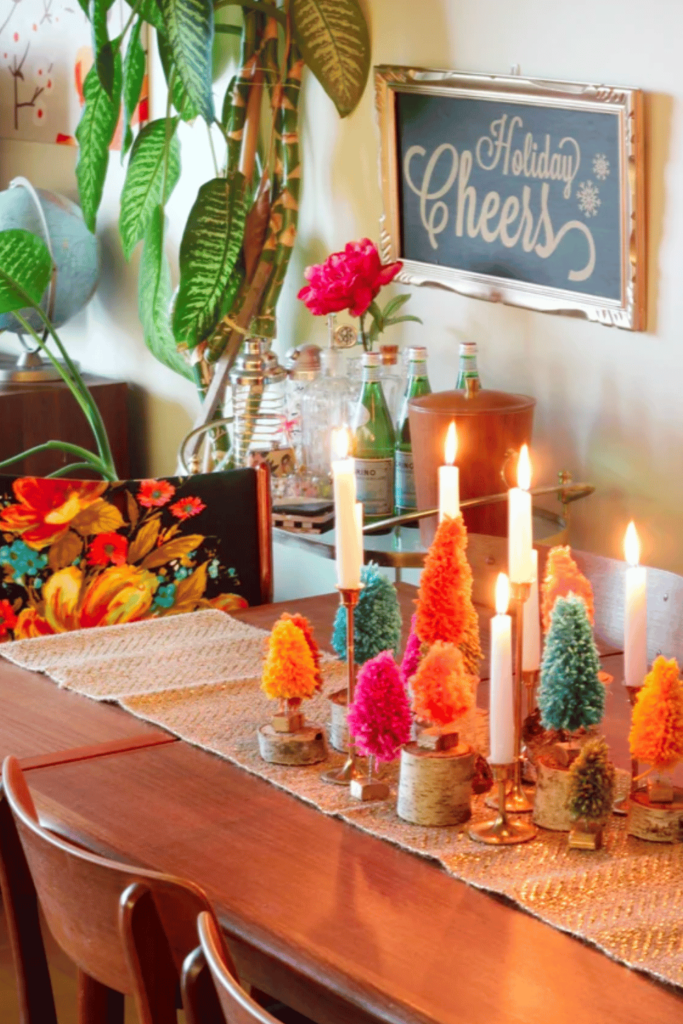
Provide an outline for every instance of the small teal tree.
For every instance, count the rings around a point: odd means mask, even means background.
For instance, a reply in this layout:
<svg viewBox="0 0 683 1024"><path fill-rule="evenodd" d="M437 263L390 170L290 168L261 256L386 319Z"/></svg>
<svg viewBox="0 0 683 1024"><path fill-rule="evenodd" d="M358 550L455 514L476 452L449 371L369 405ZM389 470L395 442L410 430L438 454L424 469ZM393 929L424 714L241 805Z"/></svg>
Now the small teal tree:
<svg viewBox="0 0 683 1024"><path fill-rule="evenodd" d="M392 583L381 574L377 565L371 563L361 568L361 581L363 585L354 615L354 635L355 659L358 664L363 664L380 653L389 650L396 656L400 645L401 633L401 614L397 593ZM334 620L332 646L341 659L346 658L346 610L340 605Z"/></svg>
<svg viewBox="0 0 683 1024"><path fill-rule="evenodd" d="M546 639L541 670L538 702L544 728L572 733L599 723L604 713L605 697L604 686L598 675L600 667L599 658L585 604L580 598L572 594L566 597L558 597L554 606Z"/></svg>

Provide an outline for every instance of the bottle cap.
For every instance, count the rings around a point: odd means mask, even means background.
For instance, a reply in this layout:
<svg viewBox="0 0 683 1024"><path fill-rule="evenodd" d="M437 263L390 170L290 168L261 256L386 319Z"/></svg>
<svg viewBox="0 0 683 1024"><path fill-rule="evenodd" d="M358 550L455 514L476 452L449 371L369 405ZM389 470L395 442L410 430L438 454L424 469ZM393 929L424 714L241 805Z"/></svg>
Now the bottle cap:
<svg viewBox="0 0 683 1024"><path fill-rule="evenodd" d="M364 352L362 356L362 367L377 367L381 365L381 355L377 352Z"/></svg>
<svg viewBox="0 0 683 1024"><path fill-rule="evenodd" d="M413 346L408 348L408 359L412 362L417 362L426 361L428 353L426 346Z"/></svg>
<svg viewBox="0 0 683 1024"><path fill-rule="evenodd" d="M477 342L461 342L459 347L459 351L461 356L476 356L477 352Z"/></svg>

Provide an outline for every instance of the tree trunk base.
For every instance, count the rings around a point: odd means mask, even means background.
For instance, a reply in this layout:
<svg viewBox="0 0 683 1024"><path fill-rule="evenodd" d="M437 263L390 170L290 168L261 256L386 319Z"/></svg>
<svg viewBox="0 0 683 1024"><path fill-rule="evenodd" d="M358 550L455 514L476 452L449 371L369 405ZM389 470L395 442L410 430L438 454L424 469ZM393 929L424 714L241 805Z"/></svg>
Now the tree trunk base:
<svg viewBox="0 0 683 1024"><path fill-rule="evenodd" d="M327 758L328 752L325 732L322 727L309 726L297 732L288 733L278 732L269 724L259 727L258 733L259 752L264 761L276 764L301 766L319 763Z"/></svg>
<svg viewBox="0 0 683 1024"><path fill-rule="evenodd" d="M447 826L461 824L471 817L472 778L474 774L475 752L469 744L461 743L459 747L441 751L422 750L416 743L410 743L401 750L397 811L400 818L413 824L429 826Z"/></svg>
<svg viewBox="0 0 683 1024"><path fill-rule="evenodd" d="M330 708L329 739L332 747L342 753L348 753L348 743L349 739L347 719L347 687L334 692L328 697Z"/></svg>
<svg viewBox="0 0 683 1024"><path fill-rule="evenodd" d="M629 835L652 842L671 843L683 841L683 790L675 787L673 803L653 803L649 798L647 790L642 789L631 795L629 800L627 826Z"/></svg>
<svg viewBox="0 0 683 1024"><path fill-rule="evenodd" d="M570 774L567 768L552 766L544 757L539 756L536 762L537 780L534 801L533 819L534 823L545 829L557 831L569 831L573 823L567 804L569 793Z"/></svg>
<svg viewBox="0 0 683 1024"><path fill-rule="evenodd" d="M389 787L386 783L379 781L371 781L368 779L354 779L350 781L349 790L350 796L363 802L388 799L390 793Z"/></svg>
<svg viewBox="0 0 683 1024"><path fill-rule="evenodd" d="M579 819L573 823L569 833L568 842L569 847L572 848L592 851L601 849L603 844L603 822L588 821L587 819Z"/></svg>

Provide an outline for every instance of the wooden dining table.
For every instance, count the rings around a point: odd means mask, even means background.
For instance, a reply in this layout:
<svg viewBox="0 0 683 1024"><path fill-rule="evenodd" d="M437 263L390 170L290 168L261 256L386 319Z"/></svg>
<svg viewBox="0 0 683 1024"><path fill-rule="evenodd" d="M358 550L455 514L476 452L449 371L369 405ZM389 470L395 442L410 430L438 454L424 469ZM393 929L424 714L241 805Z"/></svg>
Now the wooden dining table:
<svg viewBox="0 0 683 1024"><path fill-rule="evenodd" d="M609 960L603 953L491 895L456 880L436 865L316 810L264 780L116 709L61 690L51 680L0 661L0 753L21 756L42 819L53 829L99 853L193 879L204 888L216 907L242 977L322 1024L344 1024L386 1021L396 1024L529 1024L550 1019L555 1024L669 1024L683 1020L683 993ZM243 620L268 628L284 609L305 613L317 626L321 640L328 636L338 597L332 594L243 611ZM608 717L620 734L629 712L622 687L610 693ZM621 666L619 647L607 639L601 643L606 665L617 677ZM405 616L412 610L415 590L401 583L399 593ZM484 626L491 609L479 606Z"/></svg>

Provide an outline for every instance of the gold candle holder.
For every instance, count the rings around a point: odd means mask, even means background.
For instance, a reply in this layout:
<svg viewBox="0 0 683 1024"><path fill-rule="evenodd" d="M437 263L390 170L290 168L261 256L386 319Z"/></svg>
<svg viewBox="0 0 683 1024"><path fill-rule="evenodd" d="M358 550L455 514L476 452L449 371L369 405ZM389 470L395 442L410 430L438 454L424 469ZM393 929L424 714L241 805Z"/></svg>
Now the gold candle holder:
<svg viewBox="0 0 683 1024"><path fill-rule="evenodd" d="M540 673L538 669L533 670L526 670L522 672L522 677L526 693L526 718L530 717L536 709L537 703L537 689Z"/></svg>
<svg viewBox="0 0 683 1024"><path fill-rule="evenodd" d="M638 760L631 758L631 780L628 794L615 800L613 804L613 812L618 815L625 815L628 813L630 800L637 788L637 784L636 780L640 772ZM639 687L626 686L630 705L632 709L636 702Z"/></svg>
<svg viewBox="0 0 683 1024"><path fill-rule="evenodd" d="M336 586L341 596L343 606L346 611L346 629L347 689L347 712L354 699L355 683L354 621L354 612L359 600L362 584L355 588L349 588ZM357 763L358 757L353 738L349 732L348 741L348 757L341 768L328 770L321 775L322 780L329 783L339 785L348 785L353 779L362 781L366 778Z"/></svg>
<svg viewBox="0 0 683 1024"><path fill-rule="evenodd" d="M534 809L522 785L522 739L523 717L523 693L524 687L522 666L523 662L524 605L529 598L532 584L528 582L510 584L511 597L515 610L515 671L514 704L515 759L506 798L505 810L515 813L529 813Z"/></svg>
<svg viewBox="0 0 683 1024"><path fill-rule="evenodd" d="M497 801L498 813L496 817L471 826L468 831L470 838L475 841L491 845L510 845L529 841L535 837L537 833L536 827L528 821L508 820L508 803L509 793L506 792L507 784L514 775L519 759L509 765L491 765L495 782L497 786Z"/></svg>

